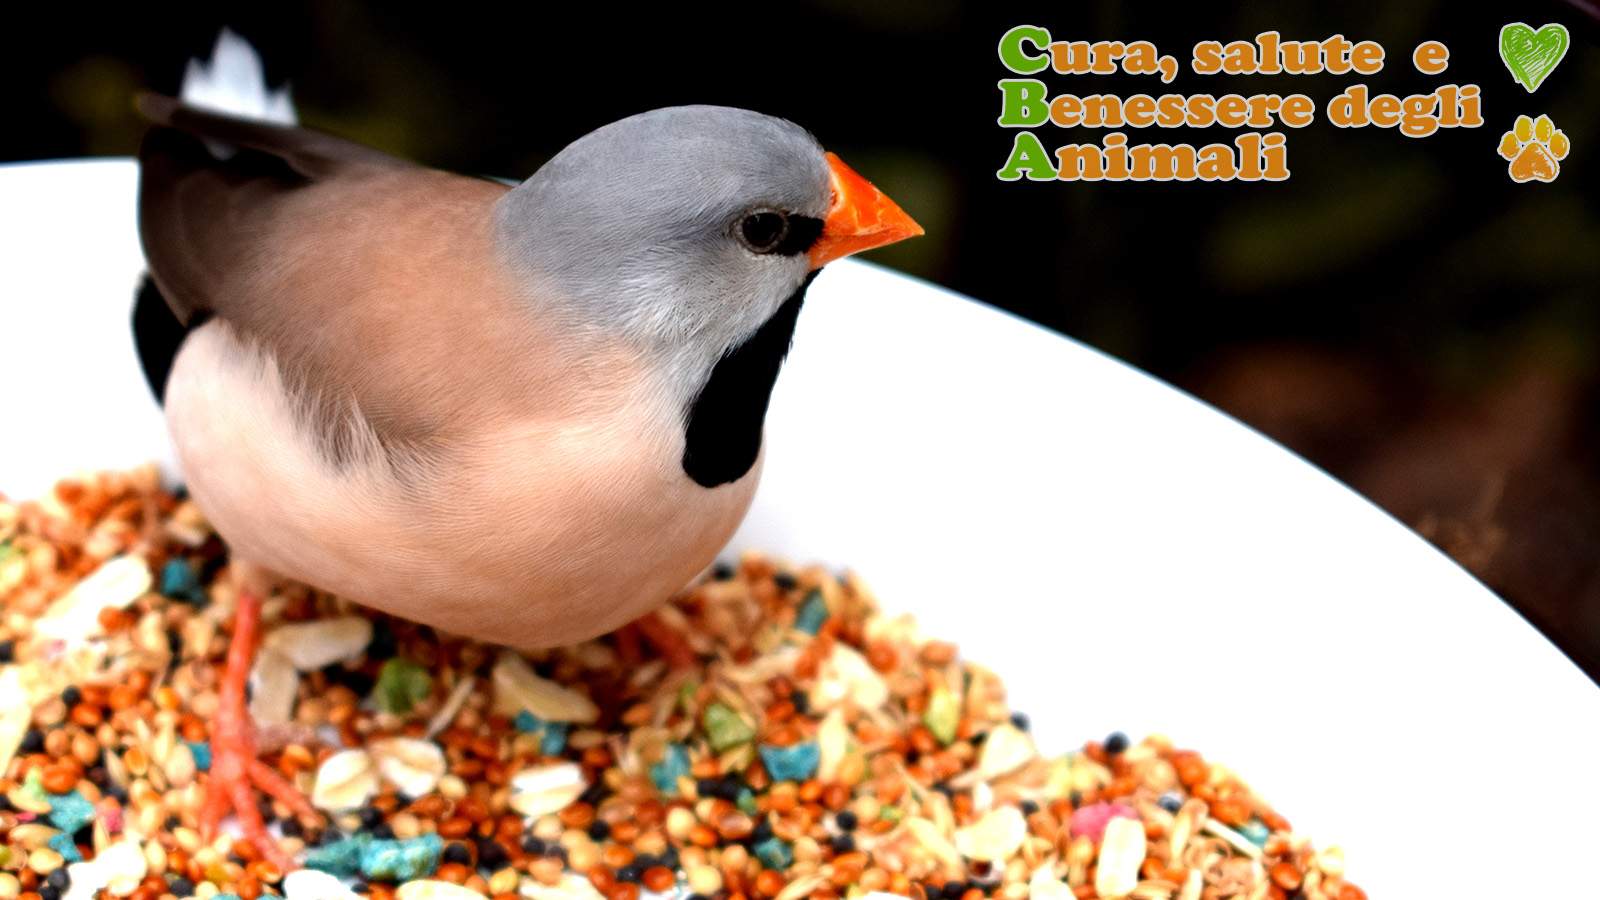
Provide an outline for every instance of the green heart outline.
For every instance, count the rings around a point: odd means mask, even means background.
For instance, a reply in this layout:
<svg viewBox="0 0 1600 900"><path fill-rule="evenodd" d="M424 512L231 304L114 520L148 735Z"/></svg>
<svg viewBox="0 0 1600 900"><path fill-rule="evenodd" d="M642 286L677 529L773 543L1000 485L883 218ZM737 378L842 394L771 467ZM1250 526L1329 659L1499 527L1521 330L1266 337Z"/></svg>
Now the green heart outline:
<svg viewBox="0 0 1600 900"><path fill-rule="evenodd" d="M1536 30L1521 21L1502 26L1499 37L1499 52L1502 60L1517 82L1523 85L1531 95L1555 69L1564 57L1570 45L1570 36L1566 27L1558 23L1547 23ZM1552 37L1554 46L1550 46Z"/></svg>

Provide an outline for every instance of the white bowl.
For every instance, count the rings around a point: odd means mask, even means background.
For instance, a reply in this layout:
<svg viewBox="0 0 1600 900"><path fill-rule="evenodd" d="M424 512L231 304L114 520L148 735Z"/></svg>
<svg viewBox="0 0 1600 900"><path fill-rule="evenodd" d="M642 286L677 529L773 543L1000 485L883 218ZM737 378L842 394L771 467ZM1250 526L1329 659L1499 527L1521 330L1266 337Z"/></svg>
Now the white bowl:
<svg viewBox="0 0 1600 900"><path fill-rule="evenodd" d="M1580 870L1600 839L1600 690L1491 592L1407 529L1303 460L1205 405L1088 348L951 293L870 265L847 261L829 268L812 290L769 416L767 470L752 513L732 544L855 568L890 609L909 612L1005 676L1045 748L1061 750L1114 730L1164 733L1239 772L1317 843L1344 846L1353 878L1376 897L1594 896ZM171 459L161 419L140 377L126 320L141 261L134 229L134 164L114 160L0 168L0 491L29 496L68 471Z"/></svg>

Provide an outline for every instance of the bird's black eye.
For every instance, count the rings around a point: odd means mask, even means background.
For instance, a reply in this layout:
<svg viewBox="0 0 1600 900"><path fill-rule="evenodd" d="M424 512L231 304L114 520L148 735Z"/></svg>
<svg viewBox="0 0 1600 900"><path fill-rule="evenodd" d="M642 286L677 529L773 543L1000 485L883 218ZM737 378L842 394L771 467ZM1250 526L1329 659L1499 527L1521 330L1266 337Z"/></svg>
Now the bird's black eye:
<svg viewBox="0 0 1600 900"><path fill-rule="evenodd" d="M789 227L788 217L782 212L771 210L758 210L747 215L738 223L737 232L740 239L749 250L758 254L770 253L779 247L788 233Z"/></svg>

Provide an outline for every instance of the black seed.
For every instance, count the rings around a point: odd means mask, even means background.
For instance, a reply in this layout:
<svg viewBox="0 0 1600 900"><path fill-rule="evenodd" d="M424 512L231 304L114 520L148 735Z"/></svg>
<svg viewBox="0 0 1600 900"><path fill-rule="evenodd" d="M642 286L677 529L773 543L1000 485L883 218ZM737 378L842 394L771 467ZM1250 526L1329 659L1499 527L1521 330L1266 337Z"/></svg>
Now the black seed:
<svg viewBox="0 0 1600 900"><path fill-rule="evenodd" d="M856 846L852 835L847 833L835 836L830 840L830 845L836 856L854 852Z"/></svg>
<svg viewBox="0 0 1600 900"><path fill-rule="evenodd" d="M374 620L372 637L364 652L368 659L374 661L383 661L393 657L398 651L398 640L389 621L381 618Z"/></svg>
<svg viewBox="0 0 1600 900"><path fill-rule="evenodd" d="M1011 714L1010 720L1013 726L1022 731L1028 731L1030 727L1030 722L1028 716L1019 711Z"/></svg>
<svg viewBox="0 0 1600 900"><path fill-rule="evenodd" d="M61 697L64 703L69 707L77 706L82 700L82 695L80 690L75 686L70 686L61 692Z"/></svg>
<svg viewBox="0 0 1600 900"><path fill-rule="evenodd" d="M798 691L790 695L790 700L798 714L803 715L809 715L810 711L809 704L809 698L807 692Z"/></svg>
<svg viewBox="0 0 1600 900"><path fill-rule="evenodd" d="M368 831L372 837L381 840L394 840L395 834L391 826L387 823L381 823Z"/></svg>
<svg viewBox="0 0 1600 900"><path fill-rule="evenodd" d="M965 893L967 889L966 883L961 881L946 882L941 892L942 896L946 900L959 900Z"/></svg>
<svg viewBox="0 0 1600 900"><path fill-rule="evenodd" d="M201 561L198 574L198 582L203 585L214 581L221 568L228 563L228 556L219 536L212 535L200 549ZM201 604L208 602L208 598L202 590L201 595Z"/></svg>
<svg viewBox="0 0 1600 900"><path fill-rule="evenodd" d="M635 864L630 864L617 870L616 874L617 880L625 882L638 882L642 875L642 870Z"/></svg>
<svg viewBox="0 0 1600 900"><path fill-rule="evenodd" d="M778 572L774 577L774 584L781 590L786 591L790 591L797 587L798 582L795 576L787 572Z"/></svg>
<svg viewBox="0 0 1600 900"><path fill-rule="evenodd" d="M579 797L579 801L598 807L601 801L605 799L609 792L603 781L598 779L593 783Z"/></svg>
<svg viewBox="0 0 1600 900"><path fill-rule="evenodd" d="M169 891L174 895L181 898L193 896L195 889L195 885L187 878L180 876L171 876L168 881Z"/></svg>
<svg viewBox="0 0 1600 900"><path fill-rule="evenodd" d="M755 826L750 834L749 838L752 843L761 843L773 837L773 829L770 822L766 818L762 818Z"/></svg>
<svg viewBox="0 0 1600 900"><path fill-rule="evenodd" d="M472 865L472 853L465 844L458 842L452 842L446 846L442 857L445 862L468 866Z"/></svg>
<svg viewBox="0 0 1600 900"><path fill-rule="evenodd" d="M356 669L351 669L340 663L333 663L320 670L331 685L336 685L346 687L359 696L364 697L370 693L376 682L375 677Z"/></svg>
<svg viewBox="0 0 1600 900"><path fill-rule="evenodd" d="M497 870L505 866L509 861L509 855L505 848L499 842L485 839L479 842L478 846L479 854L479 866L492 870Z"/></svg>
<svg viewBox="0 0 1600 900"><path fill-rule="evenodd" d="M65 891L70 885L70 876L65 866L61 866L51 872L47 878L46 883L58 891Z"/></svg>
<svg viewBox="0 0 1600 900"><path fill-rule="evenodd" d="M0 664L6 664L14 662L15 658L15 642L11 640L0 642Z"/></svg>
<svg viewBox="0 0 1600 900"><path fill-rule="evenodd" d="M281 821L281 829L284 836L297 838L303 836L304 830L298 819L293 816L289 816Z"/></svg>
<svg viewBox="0 0 1600 900"><path fill-rule="evenodd" d="M589 837L595 841L605 841L610 835L611 831L610 824L600 819L595 819L589 826L587 830Z"/></svg>
<svg viewBox="0 0 1600 900"><path fill-rule="evenodd" d="M1181 795L1173 791L1169 791L1162 794L1158 800L1159 805L1165 810L1172 813L1177 813L1181 808L1183 804L1183 799Z"/></svg>
<svg viewBox="0 0 1600 900"><path fill-rule="evenodd" d="M522 847L525 853L536 856L542 856L546 854L547 848L544 840L530 834L522 841Z"/></svg>
<svg viewBox="0 0 1600 900"><path fill-rule="evenodd" d="M852 811L847 809L839 812L835 817L835 821L839 828L845 831L853 831L858 825L858 816Z"/></svg>
<svg viewBox="0 0 1600 900"><path fill-rule="evenodd" d="M45 884L38 887L36 891L41 900L60 900L61 892L57 889Z"/></svg>
<svg viewBox="0 0 1600 900"><path fill-rule="evenodd" d="M19 746L20 752L27 754L40 753L44 751L44 735L40 730L35 728L26 732Z"/></svg>
<svg viewBox="0 0 1600 900"><path fill-rule="evenodd" d="M1104 748L1107 753L1111 755L1117 755L1127 750L1129 746L1129 739L1127 735L1119 731L1117 731L1108 736L1104 743Z"/></svg>
<svg viewBox="0 0 1600 900"><path fill-rule="evenodd" d="M1038 812L1040 808L1037 802L1030 800L1025 800L1019 805L1025 817L1030 816Z"/></svg>
<svg viewBox="0 0 1600 900"><path fill-rule="evenodd" d="M718 581L726 581L731 579L734 575L734 571L732 567L726 564L719 563L714 566L712 573L712 578Z"/></svg>
<svg viewBox="0 0 1600 900"><path fill-rule="evenodd" d="M722 777L719 781L715 791L715 796L730 802L737 802L740 794L746 787L742 779L735 775L730 774Z"/></svg>
<svg viewBox="0 0 1600 900"><path fill-rule="evenodd" d="M358 815L361 826L365 829L373 829L383 822L383 812L374 807L369 805L363 807L359 810Z"/></svg>

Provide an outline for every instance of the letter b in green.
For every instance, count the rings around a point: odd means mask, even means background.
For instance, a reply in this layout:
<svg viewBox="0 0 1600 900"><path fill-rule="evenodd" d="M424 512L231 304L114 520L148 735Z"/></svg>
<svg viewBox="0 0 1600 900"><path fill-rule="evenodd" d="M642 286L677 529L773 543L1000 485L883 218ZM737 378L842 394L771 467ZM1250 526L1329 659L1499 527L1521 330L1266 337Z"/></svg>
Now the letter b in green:
<svg viewBox="0 0 1600 900"><path fill-rule="evenodd" d="M1045 123L1049 117L1049 107L1046 101L1048 89L1044 82L1034 79L1003 79L998 83L1002 96L1002 110L997 124L1007 127L1032 127Z"/></svg>

